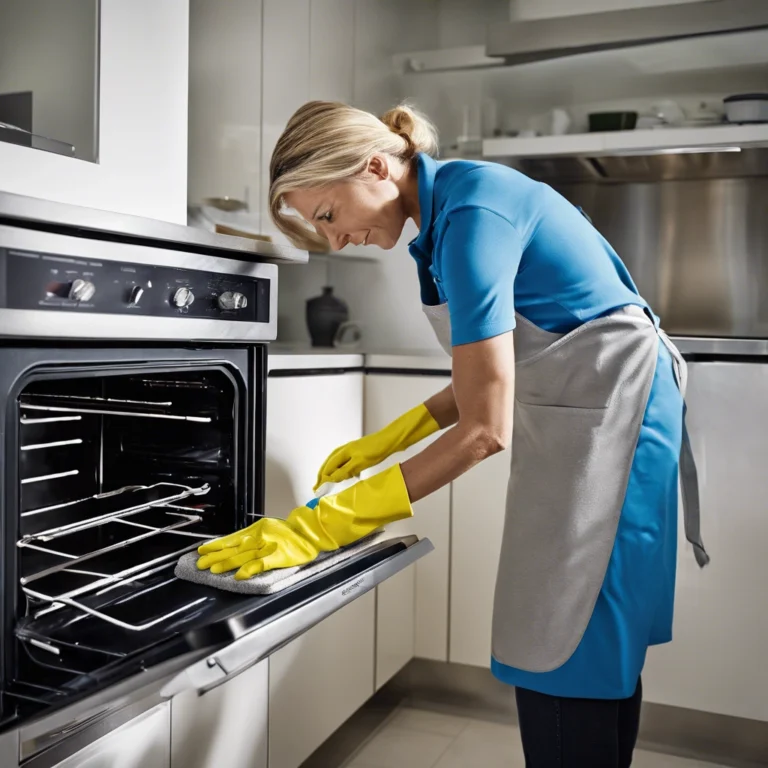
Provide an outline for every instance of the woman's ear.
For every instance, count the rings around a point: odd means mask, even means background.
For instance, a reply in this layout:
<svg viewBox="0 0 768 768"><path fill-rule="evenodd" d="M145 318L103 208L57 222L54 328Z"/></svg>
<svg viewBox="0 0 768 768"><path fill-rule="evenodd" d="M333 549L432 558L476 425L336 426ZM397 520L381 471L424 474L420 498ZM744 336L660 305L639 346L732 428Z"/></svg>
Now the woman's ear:
<svg viewBox="0 0 768 768"><path fill-rule="evenodd" d="M386 156L381 154L374 154L368 162L367 171L376 180L386 180L390 178L390 170L388 160Z"/></svg>

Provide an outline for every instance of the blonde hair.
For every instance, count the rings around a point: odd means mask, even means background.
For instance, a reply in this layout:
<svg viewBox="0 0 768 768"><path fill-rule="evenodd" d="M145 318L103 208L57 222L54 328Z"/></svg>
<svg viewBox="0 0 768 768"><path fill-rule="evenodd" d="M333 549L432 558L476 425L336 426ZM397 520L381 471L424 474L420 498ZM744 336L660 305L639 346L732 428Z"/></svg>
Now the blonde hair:
<svg viewBox="0 0 768 768"><path fill-rule="evenodd" d="M365 170L374 154L386 154L403 162L411 162L419 152L437 156L437 135L432 123L405 104L395 107L379 118L368 112L337 102L312 101L304 105L292 116L278 141L272 156L270 166L269 212L276 226L297 246L310 250L328 250L328 242L315 232L300 218L285 211L284 196L291 191L319 187L350 178Z"/></svg>

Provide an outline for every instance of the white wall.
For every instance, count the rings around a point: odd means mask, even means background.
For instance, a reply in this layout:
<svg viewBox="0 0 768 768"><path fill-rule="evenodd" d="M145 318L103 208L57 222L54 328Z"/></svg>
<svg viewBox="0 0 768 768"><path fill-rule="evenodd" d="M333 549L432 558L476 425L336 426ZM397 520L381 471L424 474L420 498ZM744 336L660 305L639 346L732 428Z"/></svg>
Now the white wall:
<svg viewBox="0 0 768 768"><path fill-rule="evenodd" d="M76 147L75 156L81 159L94 160L96 153L96 87L98 39L98 0L79 0L63 3L58 0L4 0L0 7L0 94L29 91L33 93L33 131L39 135L68 142Z"/></svg>
<svg viewBox="0 0 768 768"><path fill-rule="evenodd" d="M101 28L99 129L99 163L95 164L23 147L0 143L0 189L9 192L186 224L187 166L188 0L106 0L101 5Z"/></svg>

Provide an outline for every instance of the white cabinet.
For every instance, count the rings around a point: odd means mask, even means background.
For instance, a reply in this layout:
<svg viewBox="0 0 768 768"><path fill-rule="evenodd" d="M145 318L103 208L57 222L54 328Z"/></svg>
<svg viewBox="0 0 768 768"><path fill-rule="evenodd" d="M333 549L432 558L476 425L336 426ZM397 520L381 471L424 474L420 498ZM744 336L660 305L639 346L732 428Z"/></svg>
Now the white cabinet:
<svg viewBox="0 0 768 768"><path fill-rule="evenodd" d="M246 201L253 212L258 213L261 178L261 77L262 55L262 0L229 0L225 3L212 3L207 0L190 0L189 125L189 173L188 196L191 203L197 204L209 197L229 197Z"/></svg>
<svg viewBox="0 0 768 768"><path fill-rule="evenodd" d="M699 473L703 539L712 560L705 569L698 568L684 535L682 508L679 513L677 586L672 643L650 649L643 677L645 699L651 702L768 722L768 667L764 664L768 633L768 613L765 609L765 586L768 581L768 562L764 554L768 535L768 479L764 469L768 446L768 365L759 363L689 363L688 424Z"/></svg>
<svg viewBox="0 0 768 768"><path fill-rule="evenodd" d="M261 204L264 230L268 229L267 201L269 182L268 168L275 145L291 116L298 108L311 99L351 101L353 93L355 0L264 0L262 84L262 119L263 123Z"/></svg>
<svg viewBox="0 0 768 768"><path fill-rule="evenodd" d="M269 768L296 768L359 708L370 698L374 691L374 621L375 595L370 592L340 610L270 657L269 698Z"/></svg>
<svg viewBox="0 0 768 768"><path fill-rule="evenodd" d="M270 657L269 708L269 768L296 768L373 694L375 596L373 592L359 598ZM332 449L362 435L363 395L363 373L305 375L297 370L296 375L268 378L266 514L282 517L311 498L317 470ZM287 356L271 360L273 367L313 366L322 362ZM362 367L362 358L352 358L336 363L346 367Z"/></svg>
<svg viewBox="0 0 768 768"><path fill-rule="evenodd" d="M310 0L264 0L262 82L262 156L261 195L262 227L265 232L270 227L268 214L269 163L278 139L295 110L309 100L310 46Z"/></svg>
<svg viewBox="0 0 768 768"><path fill-rule="evenodd" d="M414 505L414 518L388 527L391 533L413 533L430 539L436 550L412 567L378 587L376 685L378 689L415 656L440 661L447 661L448 633L448 585L450 538L450 487L445 487ZM376 431L449 384L449 376L377 374L365 377L365 433ZM435 437L391 458L382 467L404 460L423 449Z"/></svg>
<svg viewBox="0 0 768 768"><path fill-rule="evenodd" d="M310 501L320 465L333 449L362 435L363 401L363 373L343 373L345 374L283 376L268 379L266 442L266 498L265 515L285 518L294 508Z"/></svg>
<svg viewBox="0 0 768 768"><path fill-rule="evenodd" d="M186 224L188 65L188 0L111 0L100 5L98 132L99 159L94 163L0 142L0 185L3 191Z"/></svg>
<svg viewBox="0 0 768 768"><path fill-rule="evenodd" d="M171 768L219 768L223 766L247 766L251 768L267 768L268 714L268 662L264 661L241 673L217 688L200 696L195 690L186 691L172 699L171 738ZM118 768L119 763L109 765Z"/></svg>
<svg viewBox="0 0 768 768"><path fill-rule="evenodd" d="M310 0L310 48L309 99L339 101L350 104L353 100L353 90L355 46L351 42L355 37L355 17L357 0Z"/></svg>
<svg viewBox="0 0 768 768"><path fill-rule="evenodd" d="M55 768L170 768L170 704L166 703L157 706L100 739L58 764Z"/></svg>
<svg viewBox="0 0 768 768"><path fill-rule="evenodd" d="M490 667L491 649L491 629L494 593L504 520L507 488L512 454L508 451L485 460L453 483L450 615L450 662L486 667Z"/></svg>

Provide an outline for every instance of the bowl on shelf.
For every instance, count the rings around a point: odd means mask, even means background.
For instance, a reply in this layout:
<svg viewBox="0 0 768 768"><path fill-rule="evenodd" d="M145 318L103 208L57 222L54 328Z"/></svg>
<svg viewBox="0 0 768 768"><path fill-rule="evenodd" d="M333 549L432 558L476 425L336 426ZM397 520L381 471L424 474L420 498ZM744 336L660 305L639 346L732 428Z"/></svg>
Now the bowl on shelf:
<svg viewBox="0 0 768 768"><path fill-rule="evenodd" d="M743 124L752 123L763 123L768 122L768 93L750 93L730 96L724 99L726 118L729 123Z"/></svg>
<svg viewBox="0 0 768 768"><path fill-rule="evenodd" d="M611 131L634 130L637 123L638 113L631 111L618 111L614 112L604 112L592 113L588 114L589 132L606 132Z"/></svg>

